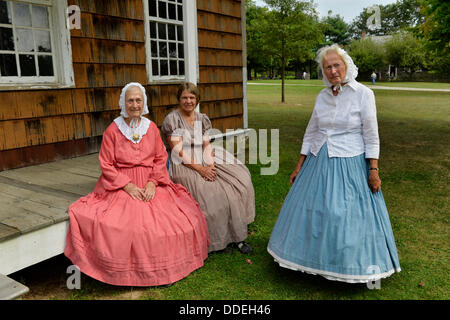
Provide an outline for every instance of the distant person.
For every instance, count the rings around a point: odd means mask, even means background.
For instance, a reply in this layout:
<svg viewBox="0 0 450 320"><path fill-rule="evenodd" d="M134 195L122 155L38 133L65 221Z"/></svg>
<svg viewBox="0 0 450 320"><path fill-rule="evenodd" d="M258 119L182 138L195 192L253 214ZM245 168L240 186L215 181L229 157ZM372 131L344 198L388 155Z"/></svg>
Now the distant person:
<svg viewBox="0 0 450 320"><path fill-rule="evenodd" d="M375 72L374 71L371 75L372 80L372 84L374 85L376 81L377 76Z"/></svg>
<svg viewBox="0 0 450 320"><path fill-rule="evenodd" d="M303 80L306 80L306 73L307 75L306 71L304 71L302 77Z"/></svg>
<svg viewBox="0 0 450 320"><path fill-rule="evenodd" d="M352 283L365 283L387 277L401 271L396 247L388 213L381 190L381 182L378 171L379 141L375 99L373 91L356 81L357 69L349 55L336 44L319 49L316 60L324 75L323 80L326 86L318 95L312 115L305 132L299 162L290 177L291 188L285 200L271 235L267 250L279 265L286 268L323 276L328 279Z"/></svg>
<svg viewBox="0 0 450 320"><path fill-rule="evenodd" d="M104 132L99 157L100 166L102 173L93 191L70 205L69 210L70 225L66 240L65 255L87 275L108 284L124 286L148 286L169 285L183 278L202 266L208 254L209 237L205 218L198 204L183 186L171 181L166 167L167 153L156 124L143 116L148 113L147 100L144 88L138 83L129 83L122 90L119 101L121 115L114 120Z"/></svg>

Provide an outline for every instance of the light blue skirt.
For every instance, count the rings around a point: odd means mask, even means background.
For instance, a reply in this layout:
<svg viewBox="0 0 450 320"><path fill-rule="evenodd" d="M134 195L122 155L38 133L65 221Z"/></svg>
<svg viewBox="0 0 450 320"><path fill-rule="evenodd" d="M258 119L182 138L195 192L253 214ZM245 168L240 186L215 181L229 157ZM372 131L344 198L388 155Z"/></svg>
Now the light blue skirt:
<svg viewBox="0 0 450 320"><path fill-rule="evenodd" d="M401 270L391 225L382 192L372 193L368 185L369 163L363 154L351 158L328 157L328 150L325 142L317 156L308 155L285 200L268 244L268 251L282 267L323 276L328 279L354 283L365 283L387 277Z"/></svg>

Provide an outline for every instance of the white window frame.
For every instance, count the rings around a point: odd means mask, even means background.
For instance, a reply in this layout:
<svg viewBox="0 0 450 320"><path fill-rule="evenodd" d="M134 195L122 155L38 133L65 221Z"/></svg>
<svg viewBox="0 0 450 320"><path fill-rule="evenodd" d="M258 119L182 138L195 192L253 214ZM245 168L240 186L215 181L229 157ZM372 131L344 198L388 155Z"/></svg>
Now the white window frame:
<svg viewBox="0 0 450 320"><path fill-rule="evenodd" d="M54 76L50 77L43 77L39 76L29 77L0 77L0 90L23 89L59 88L75 87L70 36L70 31L67 25L67 0L9 0L12 2L18 2L48 6L50 7L49 22L52 35L51 40Z"/></svg>
<svg viewBox="0 0 450 320"><path fill-rule="evenodd" d="M184 54L185 76L152 76L152 69L151 43L150 34L150 22L148 0L143 0L144 16L145 32L146 42L145 40L146 54L146 69L148 82L149 84L162 83L178 83L184 81L191 82L197 85L199 72L198 61L198 40L197 17L197 8L195 0L183 0L183 26Z"/></svg>

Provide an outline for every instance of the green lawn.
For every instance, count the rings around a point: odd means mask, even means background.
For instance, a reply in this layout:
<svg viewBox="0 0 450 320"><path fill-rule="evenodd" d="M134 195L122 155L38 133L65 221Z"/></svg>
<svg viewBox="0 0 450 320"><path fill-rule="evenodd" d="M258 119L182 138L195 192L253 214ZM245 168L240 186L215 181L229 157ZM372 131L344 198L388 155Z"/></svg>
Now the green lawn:
<svg viewBox="0 0 450 320"><path fill-rule="evenodd" d="M392 81L394 82L382 81L377 81L375 86L398 87L416 88L435 89L445 89L450 90L450 83L424 82L400 82ZM289 86L295 85L312 86L324 86L322 80L299 80L291 79L284 82ZM281 85L281 80L248 80L249 86L253 86L255 84L262 84ZM372 86L372 82L367 81L362 83L366 85Z"/></svg>
<svg viewBox="0 0 450 320"><path fill-rule="evenodd" d="M255 251L253 256L247 257L236 251L230 254L220 253L210 254L203 267L169 288L133 288L109 286L86 276L82 277L81 290L68 291L65 287L65 266L59 266L53 278L55 287L60 291L46 298L98 299L133 298L140 299L308 299L450 299L449 249L450 139L450 93L439 93L375 90L377 103L381 144L380 173L383 184L382 189L390 215L399 255L402 272L381 281L381 290L370 290L363 284L348 284L326 280L322 277L309 275L280 268L266 251L268 240L284 199L290 188L288 178L298 159L303 134L311 113L316 96L322 88L319 81L298 81L303 84L309 83L316 86L286 86L286 103L280 104L280 86L248 85L249 117L249 127L256 129L280 129L280 160L278 174L271 176L260 176L261 164L248 164L252 174L256 195L256 220L250 227L250 235L248 239ZM31 272L19 279L34 288L32 284L39 281L39 274ZM140 292L133 297L133 292Z"/></svg>

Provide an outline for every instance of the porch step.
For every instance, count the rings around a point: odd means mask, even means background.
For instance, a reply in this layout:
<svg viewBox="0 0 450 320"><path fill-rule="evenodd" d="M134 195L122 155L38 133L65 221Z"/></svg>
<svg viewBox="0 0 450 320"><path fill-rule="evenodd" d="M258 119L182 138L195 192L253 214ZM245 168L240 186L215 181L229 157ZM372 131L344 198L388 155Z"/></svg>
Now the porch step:
<svg viewBox="0 0 450 320"><path fill-rule="evenodd" d="M2 274L0 274L0 300L5 300L20 299L20 297L28 292L29 292L29 288L18 282Z"/></svg>

